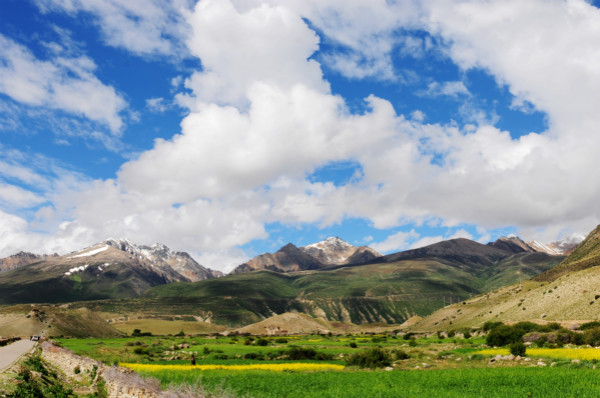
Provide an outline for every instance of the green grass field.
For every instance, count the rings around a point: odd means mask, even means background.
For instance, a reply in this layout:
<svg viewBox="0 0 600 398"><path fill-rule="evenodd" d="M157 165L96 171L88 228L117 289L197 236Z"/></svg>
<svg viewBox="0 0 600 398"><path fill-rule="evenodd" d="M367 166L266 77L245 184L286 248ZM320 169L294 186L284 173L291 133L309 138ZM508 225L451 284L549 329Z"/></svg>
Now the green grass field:
<svg viewBox="0 0 600 398"><path fill-rule="evenodd" d="M322 335L273 337L160 336L105 339L60 339L59 344L77 353L110 363L165 364L156 371L139 372L145 376L159 379L164 387L182 385L197 386L218 396L223 392L228 396L256 398L398 397L595 397L600 395L600 370L594 369L595 361L582 361L573 365L569 360L560 360L553 366L531 366L541 360L547 365L556 360L539 355L530 362L501 361L489 365L490 356L478 354L485 346L482 336L469 339L450 338L440 339L435 336L419 339L413 342L395 336L361 335L333 336ZM345 365L347 356L373 347L379 347L395 355L389 371L348 367L342 370L322 371L317 370L305 371L292 370L280 371L250 370L201 370L188 367L192 353L198 365L240 365L263 364L267 366L286 363L325 364ZM313 351L319 355L313 358L290 359L289 352L295 347ZM183 370L175 370L169 365L187 365ZM399 359L398 352L406 354L407 358Z"/></svg>
<svg viewBox="0 0 600 398"><path fill-rule="evenodd" d="M154 372L147 375L158 378L166 386L172 384L201 384L207 391L217 391L223 389L241 397L282 398L338 398L447 397L456 398L557 397L596 397L600 395L600 371L588 369L548 368L466 368L460 369L409 371L378 371L282 372L252 371Z"/></svg>

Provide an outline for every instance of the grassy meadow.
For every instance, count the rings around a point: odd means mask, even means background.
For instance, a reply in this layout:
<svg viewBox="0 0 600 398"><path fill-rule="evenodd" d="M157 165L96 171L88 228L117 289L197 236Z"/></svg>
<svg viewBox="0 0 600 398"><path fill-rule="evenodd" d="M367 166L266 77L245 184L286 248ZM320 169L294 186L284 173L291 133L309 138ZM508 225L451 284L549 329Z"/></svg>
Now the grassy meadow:
<svg viewBox="0 0 600 398"><path fill-rule="evenodd" d="M507 349L491 349L485 345L485 337L477 336L466 339L457 336L441 338L435 335L428 338L407 339L397 336L358 334L339 336L320 335L267 337L235 336L146 336L106 339L58 339L59 344L76 352L106 362L131 368L145 376L157 378L163 386L195 385L218 396L279 398L346 397L521 397L595 397L600 395L600 370L595 370L595 363L600 357L593 353L600 350L581 348L529 348L529 362L505 361L490 362L491 357L508 354ZM368 369L350 365L350 359L358 353L373 352L385 352L384 365ZM191 365L192 354L196 365Z"/></svg>

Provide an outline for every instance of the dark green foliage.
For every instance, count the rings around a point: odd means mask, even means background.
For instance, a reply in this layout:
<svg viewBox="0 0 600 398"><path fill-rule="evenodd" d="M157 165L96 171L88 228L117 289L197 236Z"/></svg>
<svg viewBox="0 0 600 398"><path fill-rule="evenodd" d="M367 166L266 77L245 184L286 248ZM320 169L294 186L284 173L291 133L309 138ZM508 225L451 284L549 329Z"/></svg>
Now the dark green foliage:
<svg viewBox="0 0 600 398"><path fill-rule="evenodd" d="M361 368L377 368L390 366L392 359L391 355L388 351L378 348L373 348L365 351L356 353L349 356L346 360L347 366L357 366Z"/></svg>
<svg viewBox="0 0 600 398"><path fill-rule="evenodd" d="M350 342L349 345L351 348L357 348L357 346L356 342Z"/></svg>
<svg viewBox="0 0 600 398"><path fill-rule="evenodd" d="M180 332L175 335L175 336L180 337L184 337L185 335L184 331L182 329Z"/></svg>
<svg viewBox="0 0 600 398"><path fill-rule="evenodd" d="M471 337L471 333L469 331L465 331L463 334L463 336L465 339L469 339Z"/></svg>
<svg viewBox="0 0 600 398"><path fill-rule="evenodd" d="M412 347L416 347L418 344L416 340L416 339L413 338L409 340L409 346Z"/></svg>
<svg viewBox="0 0 600 398"><path fill-rule="evenodd" d="M41 373L47 376L48 372L44 366L40 357L36 355L35 355L26 359L24 363L28 368L40 373Z"/></svg>
<svg viewBox="0 0 600 398"><path fill-rule="evenodd" d="M133 337L137 337L152 336L152 333L150 332L141 332L141 330L139 329L134 329L132 333L132 334Z"/></svg>
<svg viewBox="0 0 600 398"><path fill-rule="evenodd" d="M285 338L279 338L275 339L275 342L280 344L284 344L288 343L288 340Z"/></svg>
<svg viewBox="0 0 600 398"><path fill-rule="evenodd" d="M288 359L293 360L331 360L331 355L317 351L312 348L298 347L291 347L290 349L284 352Z"/></svg>
<svg viewBox="0 0 600 398"><path fill-rule="evenodd" d="M252 352L245 354L243 357L243 359L256 360L264 360L264 354L259 352L260 353L253 352Z"/></svg>
<svg viewBox="0 0 600 398"><path fill-rule="evenodd" d="M584 332L584 336L583 339L585 343L590 345L593 346L599 346L600 344L600 327L596 327L594 328L588 329Z"/></svg>
<svg viewBox="0 0 600 398"><path fill-rule="evenodd" d="M410 358L410 355L404 351L402 350L395 350L394 349L393 354L396 360L405 360Z"/></svg>
<svg viewBox="0 0 600 398"><path fill-rule="evenodd" d="M438 330L437 335L438 339L440 339L440 340L445 338L445 337L440 330L439 332Z"/></svg>
<svg viewBox="0 0 600 398"><path fill-rule="evenodd" d="M406 340L410 340L414 335L414 333L410 332L405 334L404 333L403 339Z"/></svg>
<svg viewBox="0 0 600 398"><path fill-rule="evenodd" d="M552 323L545 325L541 325L531 322L520 322L511 326L502 324L498 326L493 326L488 334L486 338L486 344L490 346L503 346L512 344L518 342L522 342L524 335L528 334L530 341L536 342L539 346L543 346L547 342L560 346L569 343L573 343L573 339L580 341L578 337L576 338L573 332L563 328L558 323Z"/></svg>
<svg viewBox="0 0 600 398"><path fill-rule="evenodd" d="M488 321L484 323L482 327L482 330L486 332L503 325L503 323L499 321Z"/></svg>
<svg viewBox="0 0 600 398"><path fill-rule="evenodd" d="M498 347L508 345L520 341L525 333L523 330L507 325L501 325L491 330L486 337L486 344L492 347L496 346Z"/></svg>
<svg viewBox="0 0 600 398"><path fill-rule="evenodd" d="M8 398L76 398L72 390L64 388L57 378L55 374L47 370L38 356L32 356L24 362L24 367L17 376L18 382L15 390L12 393L2 396ZM43 375L39 380L33 377L30 369L40 373Z"/></svg>
<svg viewBox="0 0 600 398"><path fill-rule="evenodd" d="M517 356L525 356L526 352L526 347L524 343L520 341L511 344L509 349L511 354Z"/></svg>
<svg viewBox="0 0 600 398"><path fill-rule="evenodd" d="M141 355L147 355L150 353L148 348L142 347L137 347L132 351L136 354Z"/></svg>
<svg viewBox="0 0 600 398"><path fill-rule="evenodd" d="M600 321L593 321L591 322L585 323L579 326L578 329L581 330L586 330L594 328L600 327Z"/></svg>
<svg viewBox="0 0 600 398"><path fill-rule="evenodd" d="M260 338L256 340L254 344L258 346L267 346L269 343L268 339Z"/></svg>

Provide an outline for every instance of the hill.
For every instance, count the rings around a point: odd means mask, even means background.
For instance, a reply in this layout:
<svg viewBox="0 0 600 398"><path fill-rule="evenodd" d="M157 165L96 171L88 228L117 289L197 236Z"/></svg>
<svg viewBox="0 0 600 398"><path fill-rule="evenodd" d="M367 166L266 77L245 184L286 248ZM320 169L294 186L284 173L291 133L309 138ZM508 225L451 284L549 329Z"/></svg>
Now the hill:
<svg viewBox="0 0 600 398"><path fill-rule="evenodd" d="M575 249L562 263L550 270L536 277L536 280L541 281L551 281L555 280L561 276L568 274L575 271L581 270L600 265L600 226L599 226L589 234Z"/></svg>
<svg viewBox="0 0 600 398"><path fill-rule="evenodd" d="M552 321L571 323L579 323L597 319L600 305L600 226L587 236L584 240L565 260L555 267L530 280L502 287L490 292L438 310L411 328L415 330L447 330L455 328L480 326L487 321L502 321L506 322L529 321L541 322Z"/></svg>
<svg viewBox="0 0 600 398"><path fill-rule="evenodd" d="M53 306L21 305L19 306L3 307L0 311L0 336L29 336L33 335L48 336L91 337L116 337L122 335L119 331L111 327L105 320L95 313L85 308L73 309Z"/></svg>

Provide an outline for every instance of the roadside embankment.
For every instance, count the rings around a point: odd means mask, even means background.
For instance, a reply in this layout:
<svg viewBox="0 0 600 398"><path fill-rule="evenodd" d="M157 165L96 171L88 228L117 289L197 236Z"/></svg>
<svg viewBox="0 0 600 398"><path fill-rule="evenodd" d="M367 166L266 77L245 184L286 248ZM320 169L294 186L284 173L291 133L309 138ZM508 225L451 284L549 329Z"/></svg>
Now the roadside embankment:
<svg viewBox="0 0 600 398"><path fill-rule="evenodd" d="M109 398L159 398L174 397L172 395L162 391L157 380L149 379L143 379L132 371L127 369L111 366L107 366L101 362L89 358L76 355L71 351L55 345L49 342L42 342L41 347L42 351L41 355L43 359L62 371L66 377L82 382L91 382L104 388Z"/></svg>

